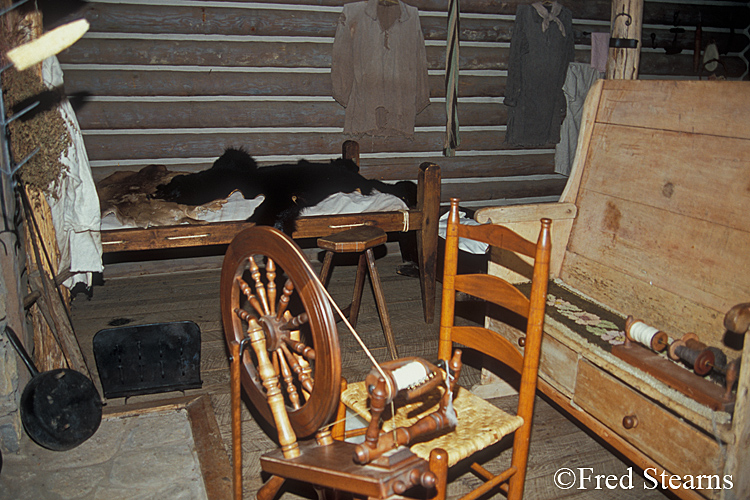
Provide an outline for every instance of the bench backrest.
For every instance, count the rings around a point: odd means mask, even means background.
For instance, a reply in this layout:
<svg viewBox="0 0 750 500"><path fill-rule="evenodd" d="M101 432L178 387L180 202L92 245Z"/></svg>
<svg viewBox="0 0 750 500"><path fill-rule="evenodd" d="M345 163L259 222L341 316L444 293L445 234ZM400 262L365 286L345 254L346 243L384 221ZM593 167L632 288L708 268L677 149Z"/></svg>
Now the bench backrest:
<svg viewBox="0 0 750 500"><path fill-rule="evenodd" d="M723 315L732 305L750 300L750 90L750 83L740 82L602 80L592 90L600 98L587 103L589 116L596 116L582 133L576 167L561 201L576 203L577 211L558 275L568 284L620 312L633 315L677 337L692 330L705 342L719 345L724 334Z"/></svg>

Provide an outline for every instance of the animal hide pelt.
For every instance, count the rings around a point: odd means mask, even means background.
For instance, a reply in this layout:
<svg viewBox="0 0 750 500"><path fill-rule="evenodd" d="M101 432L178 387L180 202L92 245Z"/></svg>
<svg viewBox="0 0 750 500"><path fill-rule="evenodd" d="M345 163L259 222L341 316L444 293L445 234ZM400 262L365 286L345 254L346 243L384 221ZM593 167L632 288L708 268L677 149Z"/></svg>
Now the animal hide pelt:
<svg viewBox="0 0 750 500"><path fill-rule="evenodd" d="M202 206L192 206L152 198L158 186L168 183L179 172L170 172L164 165L149 165L136 172L120 171L109 176L98 183L97 188L102 216L103 217L113 212L122 224L145 228L150 226L169 225L184 223L201 223L196 217L201 212L220 209L225 200L218 200Z"/></svg>
<svg viewBox="0 0 750 500"><path fill-rule="evenodd" d="M375 190L400 197L410 208L416 205L417 188L415 183L407 181L391 184L376 180L367 179L360 175L358 166L351 160L338 159L327 163L313 163L303 160L295 164L286 164L264 167L259 167L250 155L243 149L228 148L209 169L194 174L174 176L169 182L157 187L155 197L187 205L198 205L225 198L234 190L239 190L245 198L253 198L260 194L264 195L265 199L248 220L263 225L270 225L290 233L294 230L294 223L303 208L315 205L334 193L349 193L357 191L367 196Z"/></svg>

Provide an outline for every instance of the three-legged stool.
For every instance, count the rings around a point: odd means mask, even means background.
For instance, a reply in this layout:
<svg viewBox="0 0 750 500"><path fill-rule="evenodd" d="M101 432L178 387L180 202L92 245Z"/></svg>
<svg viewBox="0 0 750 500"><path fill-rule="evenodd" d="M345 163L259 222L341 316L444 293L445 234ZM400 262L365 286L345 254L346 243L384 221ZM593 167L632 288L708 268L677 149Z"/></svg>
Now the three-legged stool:
<svg viewBox="0 0 750 500"><path fill-rule="evenodd" d="M349 308L349 322L355 328L360 307L365 278L365 265L369 271L370 277L379 314L389 352L392 359L397 359L398 355L390 320L372 248L385 243L387 239L386 233L380 228L369 226L361 226L317 239L317 246L326 251L321 274L321 280L325 287L331 272L334 253L360 253L352 302Z"/></svg>

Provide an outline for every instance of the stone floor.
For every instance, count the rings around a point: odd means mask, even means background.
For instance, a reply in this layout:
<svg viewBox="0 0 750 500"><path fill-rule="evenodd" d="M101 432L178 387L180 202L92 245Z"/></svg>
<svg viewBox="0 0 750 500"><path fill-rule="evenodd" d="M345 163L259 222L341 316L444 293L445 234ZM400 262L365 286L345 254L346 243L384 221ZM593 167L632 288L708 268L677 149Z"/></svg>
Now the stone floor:
<svg viewBox="0 0 750 500"><path fill-rule="evenodd" d="M155 498L187 500L203 500L207 498L190 423L185 410L177 409L138 415L127 415L104 418L97 432L80 446L65 452L50 451L39 446L28 438L23 439L20 453L4 456L3 468L0 474L0 499L5 500L151 499Z"/></svg>

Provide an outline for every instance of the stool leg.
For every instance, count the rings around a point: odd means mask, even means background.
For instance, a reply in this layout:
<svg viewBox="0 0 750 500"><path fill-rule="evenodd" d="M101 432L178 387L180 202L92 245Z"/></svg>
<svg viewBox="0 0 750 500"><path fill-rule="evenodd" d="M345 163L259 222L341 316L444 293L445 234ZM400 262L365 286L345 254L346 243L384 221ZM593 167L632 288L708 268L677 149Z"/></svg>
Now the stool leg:
<svg viewBox="0 0 750 500"><path fill-rule="evenodd" d="M326 251L324 258L323 266L322 267L320 276L320 280L323 286L327 288L331 270L333 257L333 252L329 251Z"/></svg>
<svg viewBox="0 0 750 500"><path fill-rule="evenodd" d="M356 328L357 321L363 292L366 270L366 258L364 253L360 253L359 257L355 280L354 291L351 305L349 307L349 321L352 327Z"/></svg>
<svg viewBox="0 0 750 500"><path fill-rule="evenodd" d="M398 359L398 354L394 336L381 283L377 269L375 265L375 261L374 254L371 248L367 248L365 252L371 280L379 314L385 337L386 343L390 353L391 359Z"/></svg>

